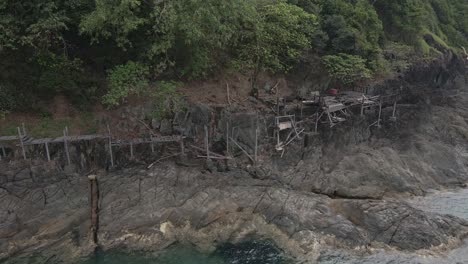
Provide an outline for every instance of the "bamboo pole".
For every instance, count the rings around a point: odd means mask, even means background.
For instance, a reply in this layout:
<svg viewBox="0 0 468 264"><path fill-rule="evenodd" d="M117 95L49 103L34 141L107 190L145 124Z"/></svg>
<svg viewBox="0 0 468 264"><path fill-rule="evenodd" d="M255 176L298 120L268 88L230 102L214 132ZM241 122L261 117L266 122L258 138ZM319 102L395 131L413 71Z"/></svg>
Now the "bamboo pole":
<svg viewBox="0 0 468 264"><path fill-rule="evenodd" d="M22 138L20 127L17 127L17 130L20 143L22 150L22 152L24 160L28 159L26 158L26 154L24 145L23 140L23 136Z"/></svg>

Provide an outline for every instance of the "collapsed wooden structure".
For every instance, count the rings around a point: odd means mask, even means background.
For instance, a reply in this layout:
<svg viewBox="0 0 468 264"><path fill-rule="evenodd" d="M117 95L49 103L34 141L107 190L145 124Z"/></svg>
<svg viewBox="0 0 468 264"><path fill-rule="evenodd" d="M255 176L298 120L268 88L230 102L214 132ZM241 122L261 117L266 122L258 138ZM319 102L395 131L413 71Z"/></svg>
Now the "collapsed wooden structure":
<svg viewBox="0 0 468 264"><path fill-rule="evenodd" d="M281 113L280 108L287 109L287 104L284 99L277 98L274 136L276 139L276 150L284 152L284 148L293 141L301 138L301 134L306 132L304 125L308 123L312 125L314 131L309 131L309 134L318 135L319 125L326 125L332 128L349 119L353 114L358 113L361 117L365 116L368 111L375 110L377 117L376 121L369 125L380 128L382 123L382 110L386 107L393 107L392 116L388 119L393 122L397 121L396 114L397 104L400 98L400 94L370 96L363 93L352 91L346 91L336 95L322 95L318 92L312 92L309 98L306 98L300 101L299 110L293 108L291 112L295 113L299 112L299 120L296 120L296 114L292 115L286 109ZM287 136L281 136L282 133Z"/></svg>
<svg viewBox="0 0 468 264"><path fill-rule="evenodd" d="M346 91L336 95L322 95L318 92L312 92L308 98L303 98L296 107L290 108L287 102L282 98L277 98L275 106L272 110L275 114L273 128L273 137L275 141L275 149L282 152L281 156L284 154L286 147L295 141L302 140L304 134L313 135L319 135L319 126L326 126L332 128L356 115L364 116L368 112L373 110L377 116L376 120L369 125L380 128L382 121L382 109L386 107L393 107L392 115L388 120L396 122L396 109L400 95L382 95L370 96L363 93L351 91ZM186 147L184 141L185 137L181 135L159 136L152 134L145 138L119 139L112 136L111 130L107 126L107 134L81 135L71 136L66 126L63 131L63 136L54 138L44 138L36 139L28 136L24 125L17 128L17 135L0 137L0 160L8 155L6 150L12 146L21 148L21 153L24 159L28 159L26 150L28 146L44 146L46 159L51 161L50 144L62 144L67 164L71 164L69 145L74 142L104 140L109 157L110 165L114 167L114 148L125 146L129 147L130 157L134 157L134 153L136 145L149 145L154 153L156 143L169 143L174 142L179 144L180 151L177 155L185 155ZM232 160L231 151L234 147L239 150L255 165L258 161L259 130L257 117L257 123L255 129L255 142L250 142L247 147L237 140L236 127L229 127L229 121L226 125L225 143L226 147L225 156L210 150L211 145L208 126L204 126L204 147L198 147L192 144L188 146L197 153L196 157L211 160Z"/></svg>

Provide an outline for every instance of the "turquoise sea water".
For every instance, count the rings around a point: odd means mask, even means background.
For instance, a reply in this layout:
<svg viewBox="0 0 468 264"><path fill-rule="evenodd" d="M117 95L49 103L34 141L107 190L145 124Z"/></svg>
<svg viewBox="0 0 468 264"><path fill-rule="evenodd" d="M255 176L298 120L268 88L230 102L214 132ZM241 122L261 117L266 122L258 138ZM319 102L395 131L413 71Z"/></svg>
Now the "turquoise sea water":
<svg viewBox="0 0 468 264"><path fill-rule="evenodd" d="M139 254L130 254L115 252L98 253L94 256L82 262L82 264L287 264L294 263L289 260L275 247L271 243L263 241L252 241L234 245L228 244L221 247L215 252L209 255L201 253L190 247L176 246L169 249L162 254L158 256Z"/></svg>

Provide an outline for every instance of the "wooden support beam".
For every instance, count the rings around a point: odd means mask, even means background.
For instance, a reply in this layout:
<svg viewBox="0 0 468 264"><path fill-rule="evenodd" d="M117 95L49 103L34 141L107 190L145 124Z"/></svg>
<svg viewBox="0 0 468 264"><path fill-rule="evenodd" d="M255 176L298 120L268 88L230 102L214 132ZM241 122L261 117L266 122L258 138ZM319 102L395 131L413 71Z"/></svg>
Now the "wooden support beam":
<svg viewBox="0 0 468 264"><path fill-rule="evenodd" d="M112 148L112 136L110 130L109 125L107 125L108 135L109 154L111 163L111 167L114 167L113 153Z"/></svg>
<svg viewBox="0 0 468 264"><path fill-rule="evenodd" d="M256 163L258 160L258 121L257 124L255 131L255 140L254 157L254 162Z"/></svg>
<svg viewBox="0 0 468 264"><path fill-rule="evenodd" d="M360 113L361 117L364 116L364 106L365 102L364 104L365 100L363 97L362 101Z"/></svg>
<svg viewBox="0 0 468 264"><path fill-rule="evenodd" d="M230 156L229 141L229 124L230 123L226 122L226 155L229 156Z"/></svg>
<svg viewBox="0 0 468 264"><path fill-rule="evenodd" d="M393 105L393 109L392 116L390 119L392 121L396 121L396 115L397 101L395 100Z"/></svg>
<svg viewBox="0 0 468 264"><path fill-rule="evenodd" d="M380 100L379 103L379 111L377 123L377 127L380 128L381 126L381 121L382 105L382 100Z"/></svg>
<svg viewBox="0 0 468 264"><path fill-rule="evenodd" d="M17 127L18 136L22 150L22 152L24 160L28 159L26 158L26 154L24 145L23 140L23 135L22 137L20 127Z"/></svg>
<svg viewBox="0 0 468 264"><path fill-rule="evenodd" d="M48 142L45 142L45 146L47 159L49 162L51 161L49 149L48 144Z"/></svg>
<svg viewBox="0 0 468 264"><path fill-rule="evenodd" d="M68 139L68 127L66 127L63 132L64 138L64 142L65 152L67 160L68 165L71 165L70 155L69 153L68 142L67 137Z"/></svg>
<svg viewBox="0 0 468 264"><path fill-rule="evenodd" d="M181 139L179 145L180 143L180 147L182 155L183 156L185 156L185 147L183 138Z"/></svg>
<svg viewBox="0 0 468 264"><path fill-rule="evenodd" d="M206 125L204 126L205 134L205 140L204 138L205 144L206 154L207 160L211 159L209 158L210 154L209 147L209 140L208 129Z"/></svg>
<svg viewBox="0 0 468 264"><path fill-rule="evenodd" d="M254 158L243 148L233 139L231 137L230 139L239 149L245 153L252 162L255 162Z"/></svg>
<svg viewBox="0 0 468 264"><path fill-rule="evenodd" d="M90 203L91 211L90 209L91 227L91 231L94 244L98 242L98 238L97 234L98 234L99 212L99 191L97 179L96 175L88 175L90 190Z"/></svg>

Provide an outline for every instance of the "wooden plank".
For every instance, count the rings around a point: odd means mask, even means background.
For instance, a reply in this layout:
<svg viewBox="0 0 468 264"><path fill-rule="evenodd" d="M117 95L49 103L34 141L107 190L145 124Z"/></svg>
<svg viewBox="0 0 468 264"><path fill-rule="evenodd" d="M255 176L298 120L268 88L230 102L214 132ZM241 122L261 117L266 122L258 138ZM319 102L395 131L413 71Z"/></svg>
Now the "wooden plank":
<svg viewBox="0 0 468 264"><path fill-rule="evenodd" d="M0 141L15 141L19 139L18 136L1 136L0 139Z"/></svg>

